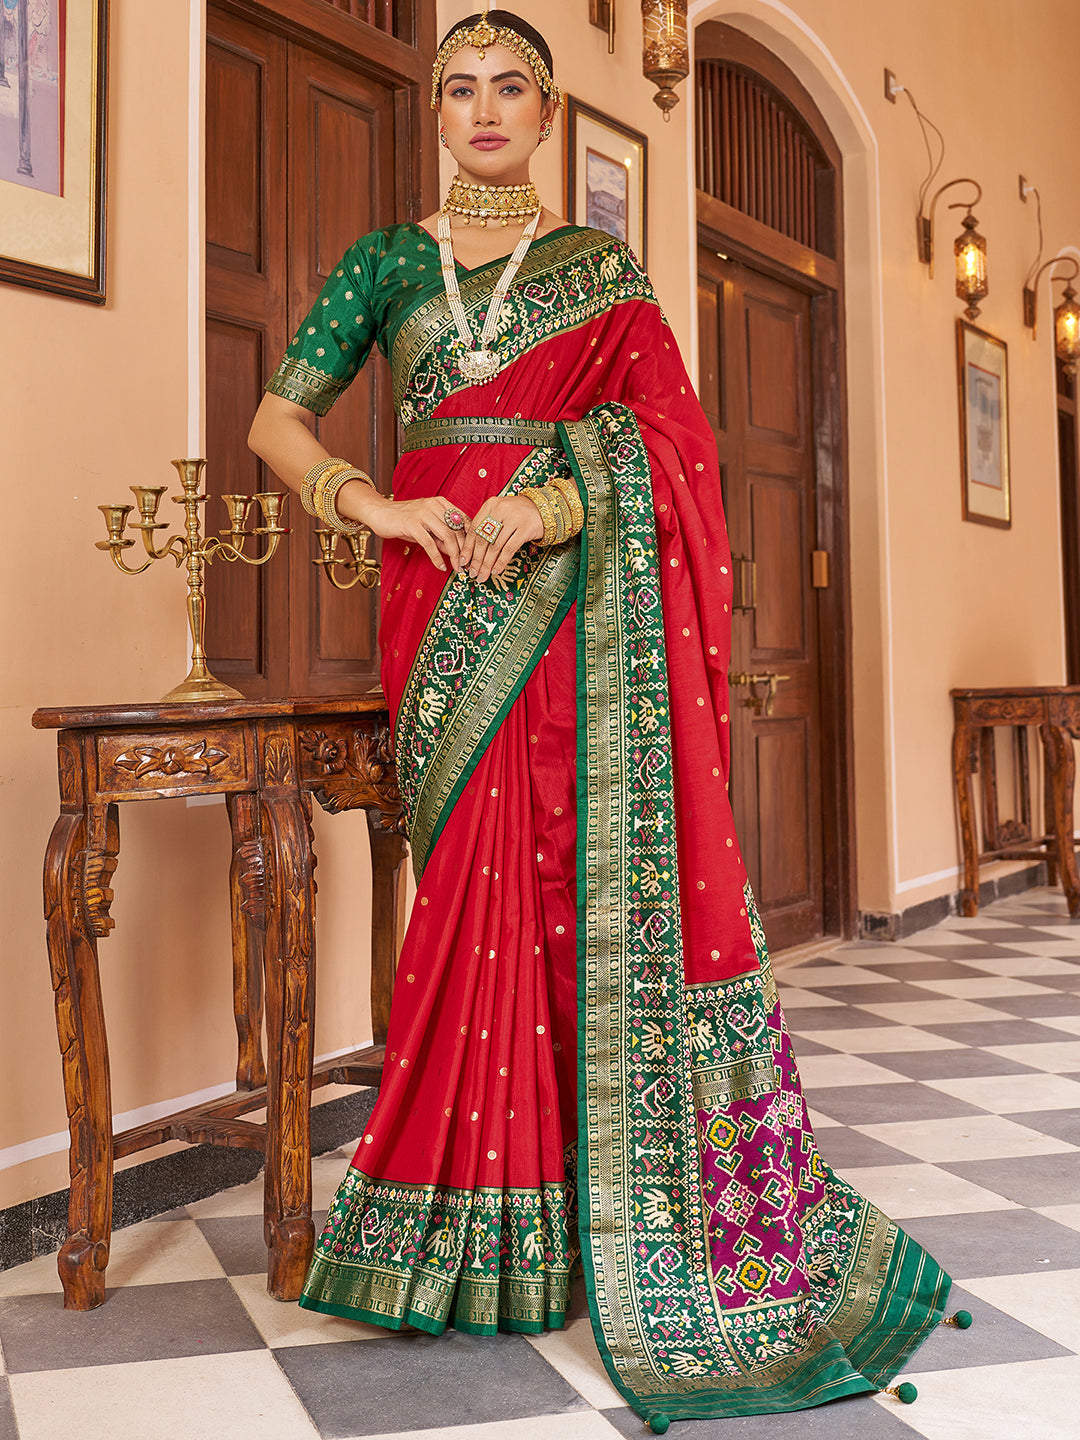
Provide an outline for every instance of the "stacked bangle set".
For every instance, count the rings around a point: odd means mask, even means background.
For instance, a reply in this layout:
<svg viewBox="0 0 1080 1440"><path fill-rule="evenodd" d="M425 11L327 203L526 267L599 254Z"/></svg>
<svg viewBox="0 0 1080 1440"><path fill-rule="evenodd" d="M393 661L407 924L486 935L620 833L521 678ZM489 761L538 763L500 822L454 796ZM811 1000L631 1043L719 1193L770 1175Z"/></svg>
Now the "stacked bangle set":
<svg viewBox="0 0 1080 1440"><path fill-rule="evenodd" d="M376 489L374 482L370 476L340 458L326 458L311 468L304 477L301 488L301 500L306 511L336 532L346 534L356 534L363 528L360 524L342 519L337 509L337 496L343 486L351 480L359 480Z"/></svg>
<svg viewBox="0 0 1080 1440"><path fill-rule="evenodd" d="M540 544L545 547L560 544L578 534L584 526L584 508L574 482L570 477L556 476L544 486L524 488L520 493L535 505L540 515L544 529Z"/></svg>
<svg viewBox="0 0 1080 1440"><path fill-rule="evenodd" d="M337 509L337 496L345 484L352 480L359 480L375 489L375 483L369 475L342 459L329 457L315 464L305 475L301 488L301 500L306 511L334 531L348 535L357 533L364 528L358 523L343 519ZM535 505L543 523L542 546L546 547L563 543L580 532L584 524L584 508L575 484L571 477L557 476L543 486L526 488L519 493Z"/></svg>

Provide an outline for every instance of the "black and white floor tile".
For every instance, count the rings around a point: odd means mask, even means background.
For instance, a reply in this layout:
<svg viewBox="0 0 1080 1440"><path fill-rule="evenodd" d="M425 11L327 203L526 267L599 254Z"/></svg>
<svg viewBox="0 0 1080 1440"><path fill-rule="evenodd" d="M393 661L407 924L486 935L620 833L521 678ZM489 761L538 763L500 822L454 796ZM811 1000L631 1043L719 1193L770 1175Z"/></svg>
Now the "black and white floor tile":
<svg viewBox="0 0 1080 1440"><path fill-rule="evenodd" d="M908 1368L920 1398L907 1407L886 1396L857 1397L799 1414L674 1424L675 1440L987 1440L1021 1433L1029 1440L1076 1440L1080 1433L1080 923L1070 924L1060 893L1045 890L998 902L972 921L956 918L897 945L857 942L779 968L778 977L822 1151L829 1162L930 1248L957 1280L952 1305L972 1311L973 1329L937 1329ZM393 1334L276 1303L265 1292L260 1181L116 1233L106 1305L87 1315L62 1310L54 1256L0 1274L0 1440L364 1440L601 1440L647 1433L606 1380L582 1305L568 1329L541 1337ZM324 1213L351 1153L346 1149L315 1161L316 1206Z"/></svg>

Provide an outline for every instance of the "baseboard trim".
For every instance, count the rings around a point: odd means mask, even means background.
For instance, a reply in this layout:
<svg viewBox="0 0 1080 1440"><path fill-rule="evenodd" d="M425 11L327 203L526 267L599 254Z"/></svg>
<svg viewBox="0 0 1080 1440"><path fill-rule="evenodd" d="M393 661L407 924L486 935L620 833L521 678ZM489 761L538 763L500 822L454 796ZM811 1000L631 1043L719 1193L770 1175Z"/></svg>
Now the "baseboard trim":
<svg viewBox="0 0 1080 1440"><path fill-rule="evenodd" d="M120 1171L114 1178L113 1227L114 1231L254 1180L263 1168L263 1156L255 1151L200 1145ZM64 1189L0 1210L0 1272L59 1249L67 1235L68 1189ZM360 1136L369 1120L378 1091L369 1087L313 1106L311 1114L312 1155L325 1154Z"/></svg>
<svg viewBox="0 0 1080 1440"><path fill-rule="evenodd" d="M921 930L937 924L950 916L959 914L959 892L953 892L920 903L895 913L859 911L858 933L860 938L895 942L900 941ZM1023 869L979 883L979 908L997 900L1048 884L1047 868L1043 861Z"/></svg>

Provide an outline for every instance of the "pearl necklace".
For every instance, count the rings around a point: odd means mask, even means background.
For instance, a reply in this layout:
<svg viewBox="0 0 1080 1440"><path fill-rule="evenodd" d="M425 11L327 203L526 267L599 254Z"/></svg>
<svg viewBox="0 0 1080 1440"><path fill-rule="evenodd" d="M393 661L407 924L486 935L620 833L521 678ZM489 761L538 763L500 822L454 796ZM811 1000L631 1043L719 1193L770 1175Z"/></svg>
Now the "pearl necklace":
<svg viewBox="0 0 1080 1440"><path fill-rule="evenodd" d="M462 301L451 242L450 215L444 210L438 218L438 236L443 278L452 315L465 352L456 360L456 369L470 383L480 383L491 378L501 370L504 362L491 346L498 329L507 294L533 240L542 214L541 207L526 227L497 285L488 310L478 347Z"/></svg>

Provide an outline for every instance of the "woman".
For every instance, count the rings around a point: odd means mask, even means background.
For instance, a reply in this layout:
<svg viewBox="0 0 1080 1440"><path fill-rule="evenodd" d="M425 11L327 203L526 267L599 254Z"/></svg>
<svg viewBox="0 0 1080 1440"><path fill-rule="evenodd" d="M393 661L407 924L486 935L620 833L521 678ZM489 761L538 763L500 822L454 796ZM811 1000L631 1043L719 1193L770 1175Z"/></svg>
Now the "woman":
<svg viewBox="0 0 1080 1440"><path fill-rule="evenodd" d="M714 441L647 279L625 245L542 210L527 178L531 154L548 137L559 99L546 42L517 16L495 10L454 27L437 56L432 97L459 173L441 215L373 232L347 251L268 387L250 443L330 525L363 524L383 538L381 660L418 881L417 902L401 956L379 1103L328 1217L301 1304L395 1328L537 1331L564 1323L579 1238L596 1341L614 1384L659 1433L673 1416L723 1416L798 1409L886 1385L940 1317L950 1282L932 1259L823 1163L812 1137L727 799L731 576ZM329 458L307 427L351 381L375 342L389 358L407 440L390 501L343 460Z"/></svg>

